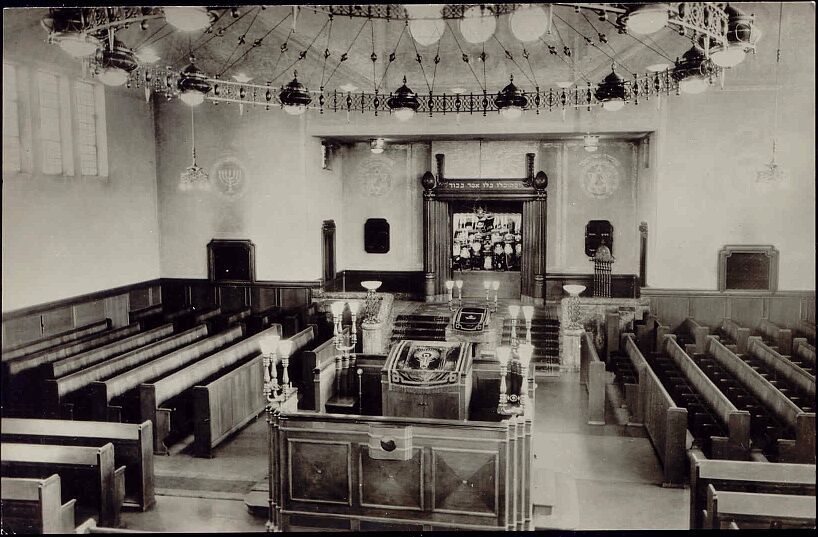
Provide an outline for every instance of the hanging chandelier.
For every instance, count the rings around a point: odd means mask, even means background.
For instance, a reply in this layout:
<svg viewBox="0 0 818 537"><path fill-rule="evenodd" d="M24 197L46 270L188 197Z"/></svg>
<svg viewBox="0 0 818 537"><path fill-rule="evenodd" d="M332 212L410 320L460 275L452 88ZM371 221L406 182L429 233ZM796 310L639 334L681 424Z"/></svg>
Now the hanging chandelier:
<svg viewBox="0 0 818 537"><path fill-rule="evenodd" d="M209 190L210 186L208 173L203 168L199 167L196 161L195 131L194 118L194 111L191 107L191 131L192 163L180 175L179 189L185 191L193 189L204 190Z"/></svg>
<svg viewBox="0 0 818 537"><path fill-rule="evenodd" d="M194 106L206 101L269 109L278 106L293 116L313 111L392 113L403 122L420 113L437 114L456 113L483 114L496 111L510 120L521 116L524 110L538 114L549 111L601 107L611 112L662 95L703 92L721 69L738 65L750 51L754 51L760 34L752 17L727 4L712 2L629 4L604 3L592 4L354 4L294 6L278 24L254 40L247 35L259 12L248 18L232 59L218 74L208 73L192 62L182 67L155 51L156 39L145 39L132 50L122 41L105 43L107 34L135 25L145 30L152 21L165 22L172 31L207 44L253 10L274 9L268 6L224 7L186 6L85 8L52 8L41 23L49 34L49 40L76 58L88 57L92 69L105 84L144 88L147 97L155 93ZM534 47L540 47L540 54L566 63L576 80L577 70L571 48L560 33L572 32L587 44L587 50L599 50L621 65L603 30L605 24L619 33L626 33L655 53L640 37L665 30L689 39L692 47L676 62L662 53L667 63L650 65L646 73L610 74L598 83L557 82L555 87L542 87L536 81L536 70L547 71L551 66L535 66ZM294 34L298 12L309 12L328 21L283 72L239 77L230 69L271 41L270 33L290 16ZM403 21L409 44L430 92L419 94L410 89L405 77L402 85L384 100L379 85L397 55L393 52L383 64L384 74L375 73L374 26L377 21ZM460 47L461 57L481 88L470 89L459 86L457 92L435 89L434 77L441 60L440 47L443 40ZM359 91L348 81L327 82L349 58L357 39L366 39L368 32L372 37L373 88ZM296 76L276 93L272 88L276 80L318 48L327 27L321 82L313 81L316 90L309 90ZM499 48L507 67L517 69L529 81L520 88L512 82L499 90L486 79L485 66L492 47ZM330 47L330 37L345 33L330 30L339 19L366 19L352 41L342 37L342 46ZM497 30L503 17L516 43L509 45ZM477 56L462 48L461 42L482 45L482 52ZM279 47L279 57L294 47L287 37ZM471 65L484 66L482 82ZM586 19L582 24L565 21L571 17ZM432 58L435 70L423 68ZM396 39L395 52L403 41ZM346 49L340 56L333 50ZM441 72L452 67L440 65Z"/></svg>

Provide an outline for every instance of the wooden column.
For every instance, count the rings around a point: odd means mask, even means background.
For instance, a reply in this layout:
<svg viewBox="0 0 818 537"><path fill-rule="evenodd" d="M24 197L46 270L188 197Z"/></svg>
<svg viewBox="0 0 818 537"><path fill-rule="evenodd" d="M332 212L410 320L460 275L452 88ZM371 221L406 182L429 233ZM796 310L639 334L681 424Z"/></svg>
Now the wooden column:
<svg viewBox="0 0 818 537"><path fill-rule="evenodd" d="M639 270L639 283L641 287L647 286L647 249L648 229L647 222L641 222L639 226L640 238L640 247Z"/></svg>
<svg viewBox="0 0 818 537"><path fill-rule="evenodd" d="M543 191L537 198L523 203L523 256L521 268L521 294L526 300L530 299L539 304L544 300L544 284L546 261L546 200L545 195Z"/></svg>
<svg viewBox="0 0 818 537"><path fill-rule="evenodd" d="M424 290L425 300L428 302L432 301L435 294L436 282L435 265L437 244L435 240L434 234L436 227L434 221L434 206L435 202L432 192L428 190L424 192L423 209L424 225L423 230L424 252L424 263L425 285Z"/></svg>

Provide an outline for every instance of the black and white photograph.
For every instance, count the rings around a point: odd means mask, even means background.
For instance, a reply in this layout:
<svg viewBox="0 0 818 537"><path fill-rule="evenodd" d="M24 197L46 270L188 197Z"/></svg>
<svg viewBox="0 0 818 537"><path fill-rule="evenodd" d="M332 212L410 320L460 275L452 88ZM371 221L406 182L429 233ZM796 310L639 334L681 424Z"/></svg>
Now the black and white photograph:
<svg viewBox="0 0 818 537"><path fill-rule="evenodd" d="M0 534L147 533L546 531L556 533L649 530L816 530L816 332L815 1L763 2L177 5L14 4L3 7L2 240L2 334L0 380Z"/></svg>

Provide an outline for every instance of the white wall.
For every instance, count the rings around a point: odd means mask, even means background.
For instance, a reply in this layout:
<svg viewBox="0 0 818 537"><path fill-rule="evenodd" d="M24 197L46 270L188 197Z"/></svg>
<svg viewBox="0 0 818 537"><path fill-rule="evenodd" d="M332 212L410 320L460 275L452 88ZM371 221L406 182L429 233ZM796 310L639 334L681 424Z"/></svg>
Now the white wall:
<svg viewBox="0 0 818 537"><path fill-rule="evenodd" d="M159 278L159 232L157 220L156 166L152 107L137 93L124 89L105 88L109 178L48 176L36 171L26 175L4 175L2 210L2 311L6 312L33 305L152 279ZM78 62L70 62L58 48L24 41L13 35L4 37L4 59L12 59L31 69L40 67L74 76L81 76ZM39 151L36 138L33 142L35 152Z"/></svg>

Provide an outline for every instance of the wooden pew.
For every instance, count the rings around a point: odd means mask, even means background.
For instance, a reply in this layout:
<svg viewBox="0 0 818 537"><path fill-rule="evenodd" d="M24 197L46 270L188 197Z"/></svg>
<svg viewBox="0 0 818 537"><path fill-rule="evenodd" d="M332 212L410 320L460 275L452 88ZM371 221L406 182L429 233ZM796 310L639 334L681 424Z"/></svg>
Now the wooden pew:
<svg viewBox="0 0 818 537"><path fill-rule="evenodd" d="M46 379L43 384L43 405L50 415L73 419L75 415L73 404L69 402L67 398L90 385L91 382L104 380L152 359L200 340L208 336L208 329L204 323L189 330L106 360L97 364L56 379Z"/></svg>
<svg viewBox="0 0 818 537"><path fill-rule="evenodd" d="M123 505L127 507L136 507L143 511L149 509L155 502L154 481L155 483L152 444L152 425L149 421L141 424L125 424L101 422L29 419L15 419L5 418L2 423L2 442L9 442L39 444L102 447L109 442L114 446L114 463L116 467L125 466L125 496Z"/></svg>
<svg viewBox="0 0 818 537"><path fill-rule="evenodd" d="M121 339L100 347L53 362L41 365L41 369L44 378L55 378L63 376L98 363L112 357L144 346L173 334L173 324L167 324Z"/></svg>
<svg viewBox="0 0 818 537"><path fill-rule="evenodd" d="M197 385L192 388L193 409L194 453L196 457L212 457L214 448L259 415L265 408L266 400L263 393L264 374L263 363L263 355L259 354L251 360L214 380L203 385ZM276 327L265 331L266 336L276 332ZM276 324L278 336L281 334L281 325Z"/></svg>
<svg viewBox="0 0 818 537"><path fill-rule="evenodd" d="M790 355L792 352L792 344L793 334L791 329L781 328L767 319L760 319L758 330L773 342L773 345L781 355Z"/></svg>
<svg viewBox="0 0 818 537"><path fill-rule="evenodd" d="M732 522L740 529L748 529L752 527L758 529L814 529L816 521L815 497L795 495L719 491L710 483L707 490L707 508L705 529L726 529Z"/></svg>
<svg viewBox="0 0 818 537"><path fill-rule="evenodd" d="M119 525L119 516L124 497L124 477L125 467L115 467L114 446L110 442L101 447L62 446L18 443L2 443L0 447L0 458L3 476L16 477L44 477L57 472L60 476L64 496L76 496L80 504L88 503L99 515L100 523L115 526Z"/></svg>
<svg viewBox="0 0 818 537"><path fill-rule="evenodd" d="M807 339L811 345L815 346L816 329L816 325L814 321L800 320L796 328L796 332L803 335Z"/></svg>
<svg viewBox="0 0 818 537"><path fill-rule="evenodd" d="M789 359L765 344L760 337L752 336L749 342L749 353L757 358L776 374L795 386L800 390L809 395L814 399L816 394L816 384L815 377L800 367L792 363Z"/></svg>
<svg viewBox="0 0 818 537"><path fill-rule="evenodd" d="M787 397L743 360L729 350L716 338L710 337L708 344L708 353L712 356L729 372L741 381L745 388L765 405L776 416L795 431L795 440L779 439L778 444L779 457L780 462L815 463L815 413L805 413Z"/></svg>
<svg viewBox="0 0 818 537"><path fill-rule="evenodd" d="M205 321L212 333L216 333L225 329L239 322L242 322L250 316L251 312L250 308L246 308L237 311L220 313L220 314L209 318Z"/></svg>
<svg viewBox="0 0 818 537"><path fill-rule="evenodd" d="M731 340L735 342L737 354L743 354L747 352L748 339L751 334L751 330L740 326L730 319L723 319L721 327L722 331L729 336Z"/></svg>
<svg viewBox="0 0 818 537"><path fill-rule="evenodd" d="M93 349L114 341L130 336L139 332L140 328L138 323L134 323L127 326L99 333L80 340L68 342L57 347L43 350L36 353L9 360L4 363L5 369L4 374L13 375L38 367L43 364L49 363Z"/></svg>
<svg viewBox="0 0 818 537"><path fill-rule="evenodd" d="M605 425L605 400L606 380L605 363L600 360L591 334L585 331L581 340L580 351L580 378L582 383L583 371L585 379L584 384L588 393L589 403L589 413L588 424L595 425Z"/></svg>
<svg viewBox="0 0 818 537"><path fill-rule="evenodd" d="M129 311L129 323L138 322L144 328L153 328L161 324L162 324L163 306L162 304L155 304L141 309Z"/></svg>
<svg viewBox="0 0 818 537"><path fill-rule="evenodd" d="M741 461L731 461L707 459L700 451L694 448L687 453L690 463L690 505L689 509L690 529L701 529L705 527L705 514L707 510L707 487L712 484L717 490L732 490L758 493L800 495L811 497L814 503L816 476L816 465Z"/></svg>
<svg viewBox="0 0 818 537"><path fill-rule="evenodd" d="M670 335L665 337L665 353L670 356L696 391L704 397L714 410L719 418L728 430L728 438L712 436L712 450L714 458L720 458L738 460L748 460L750 456L750 441L751 419L749 412L738 410L735 406L698 367L691 357L684 352L675 340L674 336Z"/></svg>
<svg viewBox="0 0 818 537"><path fill-rule="evenodd" d="M140 383L138 390L139 404L139 421L150 420L154 425L154 452L160 454L167 454L166 439L172 430L172 409L159 406L177 396L213 375L244 360L260 353L259 339L271 335L280 335L281 327L277 325L232 345L166 376L156 375L151 383ZM243 330L243 325L237 325Z"/></svg>
<svg viewBox="0 0 818 537"><path fill-rule="evenodd" d="M793 357L797 360L802 361L805 367L801 367L808 370L816 371L816 356L815 347L807 342L806 338L793 338Z"/></svg>
<svg viewBox="0 0 818 537"><path fill-rule="evenodd" d="M314 384L309 388L312 402L306 394L301 403L306 408L322 413L327 412L327 403L341 395L341 391L348 392L350 376L352 374L353 385L357 391L356 358L354 363L347 362L345 375L341 353L335 349L334 340L331 338L309 352L305 352L305 366L313 365L311 372ZM343 391L340 386L343 378L348 382ZM349 329L344 328L344 337L349 336Z"/></svg>
<svg viewBox="0 0 818 537"><path fill-rule="evenodd" d="M248 331L248 335L253 335L261 331L268 326L274 323L280 323L280 319L282 315L281 307L273 306L260 311L253 312L246 318L245 322Z"/></svg>
<svg viewBox="0 0 818 537"><path fill-rule="evenodd" d="M241 324L228 330L202 340L155 359L103 381L92 382L88 387L88 399L91 412L91 418L100 421L111 421L118 422L123 420L121 405L110 405L112 400L134 389L144 382L148 382L194 361L205 355L229 344L242 337L244 328ZM156 429L154 424L154 435L156 435Z"/></svg>
<svg viewBox="0 0 818 537"><path fill-rule="evenodd" d="M685 348L685 350L688 354L697 353L704 353L706 349L707 337L710 333L710 327L699 324L695 319L688 317L683 321L678 330L680 332L689 335L694 341L692 350Z"/></svg>
<svg viewBox="0 0 818 537"><path fill-rule="evenodd" d="M3 534L28 533L38 534L67 533L73 532L75 527L75 498L62 504L61 483L59 475L54 474L44 479L20 478L4 477L0 478L0 511L2 518L0 525Z"/></svg>
<svg viewBox="0 0 818 537"><path fill-rule="evenodd" d="M111 328L111 319L106 319L81 326L55 335L49 336L30 342L3 349L2 352L2 362L37 352L66 343L88 337L105 331Z"/></svg>
<svg viewBox="0 0 818 537"><path fill-rule="evenodd" d="M339 352L335 349L334 340L331 336L329 339L311 349L305 349L301 356L300 364L298 364L301 370L300 375L303 380L303 384L299 387L302 394L302 398L299 402L299 407L305 409L315 410L323 413L326 400L320 406L316 406L317 399L321 384L318 376L316 376L316 370L322 370L328 361L334 365L334 357ZM344 328L344 338L349 334L349 328ZM333 376L330 382L334 381L334 367L333 370Z"/></svg>
<svg viewBox="0 0 818 537"><path fill-rule="evenodd" d="M661 347L656 347L652 346L656 343L656 335L657 329L660 324L657 317L650 313L647 313L642 322L636 322L634 325L637 345L642 352L650 352Z"/></svg>
<svg viewBox="0 0 818 537"><path fill-rule="evenodd" d="M630 411L636 411L638 423L643 423L663 467L663 486L670 487L682 486L685 478L686 452L693 442L692 435L687 431L688 417L688 410L677 406L653 370L647 362L638 347L633 334L625 333L622 337L622 343L637 372L638 378L637 408Z"/></svg>

